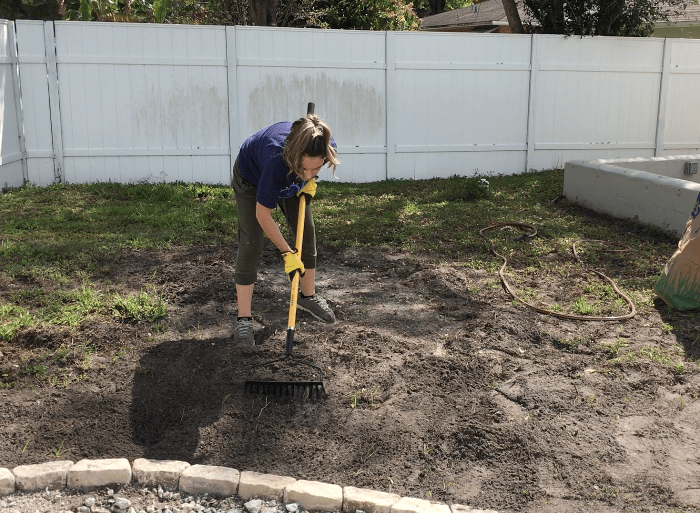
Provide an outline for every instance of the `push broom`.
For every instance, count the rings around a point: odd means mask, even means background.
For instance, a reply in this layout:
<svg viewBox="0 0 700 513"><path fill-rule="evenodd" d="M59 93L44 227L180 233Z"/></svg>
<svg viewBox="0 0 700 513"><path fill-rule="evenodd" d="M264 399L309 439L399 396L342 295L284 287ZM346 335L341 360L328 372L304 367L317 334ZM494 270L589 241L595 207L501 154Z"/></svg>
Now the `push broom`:
<svg viewBox="0 0 700 513"><path fill-rule="evenodd" d="M297 269L291 280L291 291L286 338L286 348L284 356L252 367L251 370L259 369L265 367L273 367L273 373L279 370L281 361L295 367L303 367L311 369L316 379L303 380L250 379L245 381L244 386L246 392L256 394L302 400L317 400L325 398L325 392L323 384L323 372L321 368L292 354L296 318L297 300L300 278L300 273ZM307 201L306 197L300 196L299 203L295 245L299 253L300 259L303 239L305 213ZM307 115L314 113L314 103L308 103Z"/></svg>

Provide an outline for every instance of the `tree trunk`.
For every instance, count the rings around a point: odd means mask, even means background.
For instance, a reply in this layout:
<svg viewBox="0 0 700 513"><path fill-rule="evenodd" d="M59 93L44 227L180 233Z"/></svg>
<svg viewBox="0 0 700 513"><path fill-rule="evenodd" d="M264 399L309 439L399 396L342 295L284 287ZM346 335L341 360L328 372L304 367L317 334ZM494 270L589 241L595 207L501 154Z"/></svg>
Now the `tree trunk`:
<svg viewBox="0 0 700 513"><path fill-rule="evenodd" d="M507 18L511 32L514 33L521 34L525 32L521 21L516 2L516 0L502 0L502 2Z"/></svg>
<svg viewBox="0 0 700 513"><path fill-rule="evenodd" d="M432 15L437 14L445 11L445 0L429 0L429 4L431 12Z"/></svg>
<svg viewBox="0 0 700 513"><path fill-rule="evenodd" d="M251 0L250 5L250 16L252 25L261 26L277 26L277 4L276 0Z"/></svg>

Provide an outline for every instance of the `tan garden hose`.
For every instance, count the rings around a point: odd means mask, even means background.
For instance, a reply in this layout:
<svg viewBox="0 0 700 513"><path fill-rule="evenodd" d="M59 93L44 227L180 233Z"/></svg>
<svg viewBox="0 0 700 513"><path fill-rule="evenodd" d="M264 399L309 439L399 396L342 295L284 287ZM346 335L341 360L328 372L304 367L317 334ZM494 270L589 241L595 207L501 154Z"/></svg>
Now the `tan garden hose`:
<svg viewBox="0 0 700 513"><path fill-rule="evenodd" d="M505 222L490 225L480 230L480 235L488 240L490 244L492 253L504 261L498 272L499 277L502 285L509 294L516 300L528 307L536 311L544 314L567 319L591 321L616 321L634 318L637 312L636 308L630 298L621 291L619 289L612 279L600 272L592 269L585 269L589 272L595 274L610 284L615 292L626 301L630 308L630 313L619 316L585 316L570 314L566 314L541 308L531 304L524 300L516 294L506 279L503 272L507 265L507 258L496 251L494 241L483 234L487 231L506 226L514 226L522 229L528 231L527 238L533 237L538 233L534 226L528 224L516 222ZM601 241L588 239L583 239L573 243L572 250L576 261L582 262L576 250L576 244L580 242L605 242ZM623 249L621 250L600 250L607 252L627 251L630 249Z"/></svg>

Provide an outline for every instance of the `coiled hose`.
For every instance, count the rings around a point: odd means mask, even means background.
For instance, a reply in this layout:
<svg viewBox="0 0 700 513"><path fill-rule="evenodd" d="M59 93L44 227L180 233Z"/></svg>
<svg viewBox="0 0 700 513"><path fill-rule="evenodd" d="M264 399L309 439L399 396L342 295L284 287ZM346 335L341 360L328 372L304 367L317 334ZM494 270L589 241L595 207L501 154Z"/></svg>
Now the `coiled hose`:
<svg viewBox="0 0 700 513"><path fill-rule="evenodd" d="M494 241L485 235L487 231L506 226L513 226L527 231L526 237L531 238L537 235L537 231L535 227L526 223L512 222L506 222L489 225L479 231L480 235L489 241L492 253L503 261L498 273L502 285L507 292L516 300L528 307L540 313L561 318L588 321L616 321L630 319L634 317L637 313L636 307L628 296L623 293L617 286L614 281L601 272L591 269L585 270L597 275L611 285L614 291L625 300L630 309L630 313L619 316L584 316L557 312L538 307L529 303L517 295L504 276L504 270L508 263L507 258L496 251ZM577 262L582 261L577 252L576 248L576 244L582 242L606 242L592 239L583 239L573 243L572 246L573 255ZM611 250L600 250L606 252L614 252L629 251L629 247L625 249Z"/></svg>

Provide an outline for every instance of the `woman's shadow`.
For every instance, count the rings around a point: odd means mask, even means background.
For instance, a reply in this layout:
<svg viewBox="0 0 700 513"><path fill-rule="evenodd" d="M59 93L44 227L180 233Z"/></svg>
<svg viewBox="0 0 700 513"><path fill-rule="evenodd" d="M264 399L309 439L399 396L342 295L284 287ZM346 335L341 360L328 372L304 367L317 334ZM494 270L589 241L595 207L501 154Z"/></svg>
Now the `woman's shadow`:
<svg viewBox="0 0 700 513"><path fill-rule="evenodd" d="M242 386L241 366L232 361L233 353L230 340L219 338L202 340L192 339L165 342L153 347L139 360L134 377L130 417L133 442L142 447L146 458L191 461L196 452L199 442L199 431L201 427L215 423L219 418L224 402L240 394Z"/></svg>

